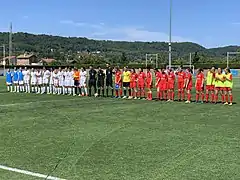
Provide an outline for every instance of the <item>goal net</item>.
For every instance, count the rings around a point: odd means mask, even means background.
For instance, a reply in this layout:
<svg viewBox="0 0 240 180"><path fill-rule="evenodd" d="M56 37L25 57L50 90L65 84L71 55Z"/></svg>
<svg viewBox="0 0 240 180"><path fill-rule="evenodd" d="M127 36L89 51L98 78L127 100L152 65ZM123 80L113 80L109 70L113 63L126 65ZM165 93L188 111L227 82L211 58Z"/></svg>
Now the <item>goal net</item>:
<svg viewBox="0 0 240 180"><path fill-rule="evenodd" d="M230 68L233 78L234 83L234 87L236 88L240 88L240 70L238 69L233 69L232 70L231 65L237 63L235 64L240 64L239 61L240 63L240 52L227 52L227 56L226 60L227 58L226 62L227 60L226 64L228 68Z"/></svg>

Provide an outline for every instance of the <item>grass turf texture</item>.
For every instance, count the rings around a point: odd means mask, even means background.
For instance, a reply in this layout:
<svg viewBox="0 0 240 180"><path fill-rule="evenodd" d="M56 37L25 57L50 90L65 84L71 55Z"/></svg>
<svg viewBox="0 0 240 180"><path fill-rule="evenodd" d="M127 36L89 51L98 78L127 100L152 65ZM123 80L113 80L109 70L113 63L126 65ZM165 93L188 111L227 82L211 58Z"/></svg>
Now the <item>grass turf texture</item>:
<svg viewBox="0 0 240 180"><path fill-rule="evenodd" d="M240 87L234 89L234 100L237 104L231 107L222 105L202 104L186 104L177 102L171 103L163 102L131 100L124 100L108 98L97 98L75 97L44 95L4 93L5 89L3 78L0 82L0 164L43 174L49 174L53 176L73 180L117 179L121 180L158 179L204 179L215 180L238 179L240 175L240 147L239 143L240 135L239 131L240 123L239 119ZM38 179L33 177L4 170L0 170L1 180ZM55 165L60 162L59 166L53 171Z"/></svg>

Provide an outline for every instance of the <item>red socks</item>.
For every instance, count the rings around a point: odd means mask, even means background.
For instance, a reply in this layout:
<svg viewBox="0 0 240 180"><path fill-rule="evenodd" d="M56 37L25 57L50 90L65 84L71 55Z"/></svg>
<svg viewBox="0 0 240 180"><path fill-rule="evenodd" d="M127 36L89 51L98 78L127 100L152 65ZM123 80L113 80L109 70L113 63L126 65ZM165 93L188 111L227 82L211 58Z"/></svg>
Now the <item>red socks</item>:
<svg viewBox="0 0 240 180"><path fill-rule="evenodd" d="M188 101L191 101L191 93L188 93L187 95Z"/></svg>
<svg viewBox="0 0 240 180"><path fill-rule="evenodd" d="M210 101L209 100L209 94L206 94L206 102Z"/></svg>
<svg viewBox="0 0 240 180"><path fill-rule="evenodd" d="M196 94L196 100L198 103L199 99L199 94Z"/></svg>
<svg viewBox="0 0 240 180"><path fill-rule="evenodd" d="M234 102L233 101L233 96L231 95L229 95L230 99L230 103Z"/></svg>

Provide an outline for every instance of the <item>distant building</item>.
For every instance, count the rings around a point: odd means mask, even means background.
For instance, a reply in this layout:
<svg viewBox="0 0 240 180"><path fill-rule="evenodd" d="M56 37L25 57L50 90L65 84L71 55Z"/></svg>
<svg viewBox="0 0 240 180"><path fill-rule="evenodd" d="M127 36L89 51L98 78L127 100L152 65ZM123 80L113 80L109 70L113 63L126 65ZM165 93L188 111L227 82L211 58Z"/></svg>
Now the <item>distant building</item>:
<svg viewBox="0 0 240 180"><path fill-rule="evenodd" d="M43 65L45 64L49 64L55 62L56 60L52 58L42 58L41 61Z"/></svg>
<svg viewBox="0 0 240 180"><path fill-rule="evenodd" d="M37 59L36 55L32 54L26 54L25 52L25 54L17 56L17 65L39 65L39 61Z"/></svg>
<svg viewBox="0 0 240 180"><path fill-rule="evenodd" d="M16 65L17 64L17 60L16 56L11 56L11 58L8 57L10 56L8 56L0 60L0 65L3 65L4 59L6 64L4 65L9 65L10 62L10 66L11 65ZM10 60L9 62L9 58Z"/></svg>

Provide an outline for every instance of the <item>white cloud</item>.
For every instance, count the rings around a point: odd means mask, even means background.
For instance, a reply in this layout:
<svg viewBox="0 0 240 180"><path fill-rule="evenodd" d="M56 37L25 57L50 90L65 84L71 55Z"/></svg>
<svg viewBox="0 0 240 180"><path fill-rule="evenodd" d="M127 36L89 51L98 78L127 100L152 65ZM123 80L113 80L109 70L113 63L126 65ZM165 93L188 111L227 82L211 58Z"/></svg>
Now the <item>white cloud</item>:
<svg viewBox="0 0 240 180"><path fill-rule="evenodd" d="M97 31L92 34L91 33L91 38L100 39L116 40L131 41L163 41L167 42L169 40L169 36L167 33L154 31L150 31L146 29L142 28L130 27L108 28L103 28L103 30L101 31ZM187 42L191 41L190 39L178 36L172 36L172 41L177 42Z"/></svg>
<svg viewBox="0 0 240 180"><path fill-rule="evenodd" d="M62 24L66 24L78 27L80 26L90 30L88 31L93 33L87 35L88 38L103 40L109 40L130 41L163 41L167 42L169 40L169 36L167 33L155 31L150 31L145 28L141 26L136 26L132 27L124 26L114 27L108 26L104 23L102 22L98 24L91 24L87 23L77 22L70 20L64 20L59 22ZM179 36L172 36L172 41L175 42L184 42L191 41L190 39Z"/></svg>

